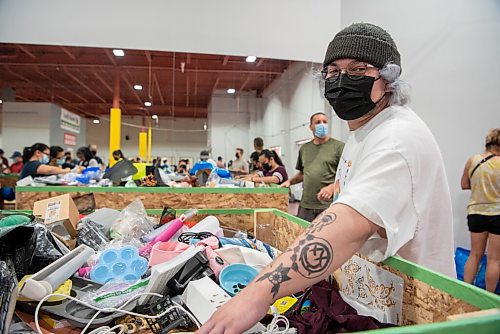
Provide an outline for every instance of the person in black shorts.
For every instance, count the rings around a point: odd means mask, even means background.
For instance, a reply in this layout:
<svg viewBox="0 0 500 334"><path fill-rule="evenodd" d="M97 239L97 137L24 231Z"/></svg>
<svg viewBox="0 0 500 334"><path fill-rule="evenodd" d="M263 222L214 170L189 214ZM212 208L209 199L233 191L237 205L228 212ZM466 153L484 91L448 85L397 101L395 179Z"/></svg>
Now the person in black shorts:
<svg viewBox="0 0 500 334"><path fill-rule="evenodd" d="M471 189L469 204L467 208L468 215L467 217L469 230L471 234L471 252L464 269L464 282L473 283L477 274L479 263L487 249L486 287L487 291L495 292L500 276L500 128L491 130L486 138L485 152L473 156L466 162L461 182L462 189Z"/></svg>

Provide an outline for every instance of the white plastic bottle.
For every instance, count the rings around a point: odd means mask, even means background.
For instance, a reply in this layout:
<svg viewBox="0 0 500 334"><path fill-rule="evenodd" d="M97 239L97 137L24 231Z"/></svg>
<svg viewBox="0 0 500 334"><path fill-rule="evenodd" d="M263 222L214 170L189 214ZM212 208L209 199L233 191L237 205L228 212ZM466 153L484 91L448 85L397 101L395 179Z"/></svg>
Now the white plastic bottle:
<svg viewBox="0 0 500 334"><path fill-rule="evenodd" d="M223 232L220 226L219 220L214 216L208 216L188 230L188 232L198 233L203 232L209 232L213 234L218 237L222 237L223 236Z"/></svg>

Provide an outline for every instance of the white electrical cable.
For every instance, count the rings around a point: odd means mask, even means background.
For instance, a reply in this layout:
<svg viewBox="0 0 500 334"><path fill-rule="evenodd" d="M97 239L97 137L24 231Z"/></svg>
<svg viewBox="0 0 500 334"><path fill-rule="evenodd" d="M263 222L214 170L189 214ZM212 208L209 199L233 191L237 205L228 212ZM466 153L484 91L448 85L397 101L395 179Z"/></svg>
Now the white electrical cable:
<svg viewBox="0 0 500 334"><path fill-rule="evenodd" d="M287 334L289 329L289 322L287 318L279 314L278 310L275 306L271 306L270 308L274 316L273 320L271 322L267 327L265 332L261 333L264 334ZM278 325L279 323L283 323L284 327L285 328L281 330Z"/></svg>
<svg viewBox="0 0 500 334"><path fill-rule="evenodd" d="M48 299L52 297L63 297L74 301L94 310L102 312L110 313L114 312L143 318L148 319L157 319L162 317L174 309L178 309L182 311L195 323L198 328L201 328L201 325L193 315L181 306L175 302L172 303L175 305L169 308L160 314L154 316L136 313L114 308L99 308L73 297L61 294L56 293L45 296L37 305L34 315L36 328L39 334L43 334L40 327L38 320L38 314L41 307L44 302ZM91 333L96 334L110 333L111 329L102 327L97 329L102 330L102 333L95 330ZM142 293L133 297L136 298L141 297L147 295L152 295L162 297L162 295L153 293ZM93 321L98 316L94 315ZM128 302L121 306L124 307Z"/></svg>

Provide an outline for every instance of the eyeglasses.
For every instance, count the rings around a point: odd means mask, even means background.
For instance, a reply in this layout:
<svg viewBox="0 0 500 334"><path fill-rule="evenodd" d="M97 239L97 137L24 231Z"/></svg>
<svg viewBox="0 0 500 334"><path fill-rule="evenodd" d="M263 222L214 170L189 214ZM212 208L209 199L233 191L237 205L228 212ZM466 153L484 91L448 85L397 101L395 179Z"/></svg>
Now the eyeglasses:
<svg viewBox="0 0 500 334"><path fill-rule="evenodd" d="M355 80L359 80L363 78L369 69L378 69L374 66L366 63L360 62L354 61L356 62L352 62L343 70L336 66L330 65L324 68L321 72L323 79L328 79L337 80L341 73L345 73L350 79Z"/></svg>

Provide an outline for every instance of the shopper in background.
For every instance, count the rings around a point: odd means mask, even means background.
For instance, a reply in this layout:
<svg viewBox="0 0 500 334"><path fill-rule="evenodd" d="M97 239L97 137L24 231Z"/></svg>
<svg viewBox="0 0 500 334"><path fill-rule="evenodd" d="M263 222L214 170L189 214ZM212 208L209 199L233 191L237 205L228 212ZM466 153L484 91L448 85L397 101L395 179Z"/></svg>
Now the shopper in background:
<svg viewBox="0 0 500 334"><path fill-rule="evenodd" d="M285 167L280 158L275 151L265 149L260 153L259 160L262 166L264 171L260 172L256 175L249 175L243 178L243 179L257 183L274 184L281 184L289 179Z"/></svg>
<svg viewBox="0 0 500 334"><path fill-rule="evenodd" d="M125 157L121 150L119 149L114 151L113 150L112 154L115 161L117 162L123 159L125 159Z"/></svg>
<svg viewBox="0 0 500 334"><path fill-rule="evenodd" d="M470 189L471 193L467 213L468 227L471 234L471 251L464 269L464 282L473 283L477 274L480 261L487 248L486 287L488 291L495 292L500 276L500 128L490 130L486 138L484 152L470 157L465 166L461 181L461 189Z"/></svg>
<svg viewBox="0 0 500 334"><path fill-rule="evenodd" d="M302 290L326 278L358 252L377 263L395 254L408 260L455 278L451 199L442 157L433 135L423 121L406 105L409 96L404 83L399 78L401 71L400 55L391 36L380 27L365 22L347 26L335 36L328 47L324 62L325 96L339 117L347 122L351 133L343 151L336 175L334 201L274 262L260 272L256 279L220 308L197 334L242 333L260 320L276 300Z"/></svg>
<svg viewBox="0 0 500 334"><path fill-rule="evenodd" d="M65 155L64 161L65 159L65 161L61 167L61 168L65 169L67 168L72 169L77 165L73 163L73 158L72 160L71 156Z"/></svg>
<svg viewBox="0 0 500 334"><path fill-rule="evenodd" d="M232 165L230 170L233 177L239 177L237 176L247 175L249 172L249 168L248 163L243 159L244 151L242 148L237 148L236 151L235 155L236 159L232 162Z"/></svg>
<svg viewBox="0 0 500 334"><path fill-rule="evenodd" d="M89 149L93 157L97 162L99 165L103 165L103 163L102 159L98 156L97 155L97 145L93 144L91 145L89 145Z"/></svg>
<svg viewBox="0 0 500 334"><path fill-rule="evenodd" d="M50 149L50 160L49 165L51 166L55 166L62 167L65 163L66 161L64 151L62 147L58 146L51 146Z"/></svg>
<svg viewBox="0 0 500 334"><path fill-rule="evenodd" d="M220 155L217 159L217 167L221 169L225 169L226 167L225 162L224 164L223 159Z"/></svg>
<svg viewBox="0 0 500 334"><path fill-rule="evenodd" d="M88 147L80 147L77 151L76 155L77 155L78 160L79 158L78 166L87 167L99 167L99 164L97 160L96 160Z"/></svg>
<svg viewBox="0 0 500 334"><path fill-rule="evenodd" d="M9 168L5 169L3 172L7 174L9 173L18 174L22 171L23 165L23 160L21 152L15 151L11 157L9 158L13 160L13 162Z"/></svg>
<svg viewBox="0 0 500 334"><path fill-rule="evenodd" d="M334 192L334 184L336 172L342 153L344 147L344 143L330 137L328 127L329 121L327 115L323 113L316 113L311 116L309 129L313 132L314 139L300 147L296 168L299 172L289 180L280 186L287 187L298 183L303 182L303 192L298 213L298 217L311 222L323 211L328 208L331 204Z"/></svg>
<svg viewBox="0 0 500 334"><path fill-rule="evenodd" d="M262 138L261 137L257 137L253 139L254 150L255 150L250 156L251 165L250 168L250 172L256 172L261 171L261 168L256 163L259 159L260 153L263 151L264 147L264 142Z"/></svg>
<svg viewBox="0 0 500 334"><path fill-rule="evenodd" d="M9 163L7 158L4 155L5 153L3 149L0 149L1 168L1 170L3 170L9 167Z"/></svg>
<svg viewBox="0 0 500 334"><path fill-rule="evenodd" d="M57 174L62 174L69 173L71 169L65 169L58 167L47 165L50 161L50 150L48 146L42 143L37 143L30 147L25 147L23 151L23 160L24 164L23 168L21 172L20 179L22 179L28 176L34 177L50 175Z"/></svg>

